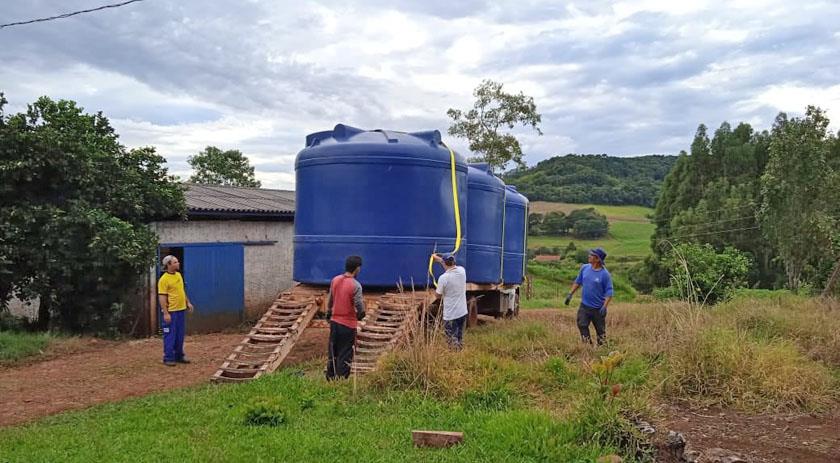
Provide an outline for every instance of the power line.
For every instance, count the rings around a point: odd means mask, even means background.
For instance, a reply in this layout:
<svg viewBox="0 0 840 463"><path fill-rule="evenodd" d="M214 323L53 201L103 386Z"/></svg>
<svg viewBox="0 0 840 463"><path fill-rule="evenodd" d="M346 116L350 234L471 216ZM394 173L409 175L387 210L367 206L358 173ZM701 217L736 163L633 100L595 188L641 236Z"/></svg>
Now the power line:
<svg viewBox="0 0 840 463"><path fill-rule="evenodd" d="M757 203L751 202L741 206L737 206L728 208L724 208L716 210L708 211L695 211L707 215L718 212L732 211L746 208L757 207ZM663 223L668 221L671 219L659 219L652 222L659 223Z"/></svg>
<svg viewBox="0 0 840 463"><path fill-rule="evenodd" d="M704 233L690 234L686 235L672 236L658 239L655 241L659 242L699 236L712 235L732 232L752 230L761 228L757 225L755 226L742 228L738 228L726 230L714 231Z"/></svg>
<svg viewBox="0 0 840 463"><path fill-rule="evenodd" d="M751 219L755 219L755 216L744 216L730 219L708 222L695 223L693 224L691 223L680 225L671 229L671 231L674 231L692 227L700 227L717 225L723 223L732 222L742 220Z"/></svg>
<svg viewBox="0 0 840 463"><path fill-rule="evenodd" d="M42 18L4 24L0 24L0 29L8 27L50 21L58 19L62 19L81 14L88 13L111 8L118 8L133 3L145 0L128 0L121 3L104 5L99 7L83 10L81 10L50 17Z"/></svg>

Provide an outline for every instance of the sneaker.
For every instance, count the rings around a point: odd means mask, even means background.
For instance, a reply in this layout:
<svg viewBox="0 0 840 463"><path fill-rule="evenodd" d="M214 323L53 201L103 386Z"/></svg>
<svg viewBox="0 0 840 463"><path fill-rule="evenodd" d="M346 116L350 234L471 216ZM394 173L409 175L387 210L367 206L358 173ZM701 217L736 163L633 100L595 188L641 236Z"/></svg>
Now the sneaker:
<svg viewBox="0 0 840 463"><path fill-rule="evenodd" d="M175 361L178 363L185 364L190 364L191 362L191 361L185 358L183 358Z"/></svg>
<svg viewBox="0 0 840 463"><path fill-rule="evenodd" d="M176 363L173 361L163 361L163 363L165 366L172 367L176 366Z"/></svg>

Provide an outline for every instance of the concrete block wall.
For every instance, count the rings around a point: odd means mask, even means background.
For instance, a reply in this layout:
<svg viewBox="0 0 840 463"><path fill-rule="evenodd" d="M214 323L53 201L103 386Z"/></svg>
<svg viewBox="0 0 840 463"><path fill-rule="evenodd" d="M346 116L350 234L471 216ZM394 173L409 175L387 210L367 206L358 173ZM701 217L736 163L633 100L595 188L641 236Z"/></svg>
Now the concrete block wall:
<svg viewBox="0 0 840 463"><path fill-rule="evenodd" d="M259 318L281 290L291 287L292 279L293 237L294 231L293 222L269 221L199 220L195 221L173 221L152 223L152 229L159 235L161 244L169 243L260 242L274 241L272 245L245 245L244 250L245 318L251 320Z"/></svg>

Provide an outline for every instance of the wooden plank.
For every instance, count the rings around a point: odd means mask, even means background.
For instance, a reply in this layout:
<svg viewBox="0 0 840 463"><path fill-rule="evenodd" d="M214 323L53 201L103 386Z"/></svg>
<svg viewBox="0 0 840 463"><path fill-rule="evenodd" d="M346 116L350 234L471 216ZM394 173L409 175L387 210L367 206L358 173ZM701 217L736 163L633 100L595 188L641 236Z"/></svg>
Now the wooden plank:
<svg viewBox="0 0 840 463"><path fill-rule="evenodd" d="M276 370L290 352L299 338L301 334L307 327L318 311L318 305L313 301L307 307L299 322L295 326L293 332L289 334L288 338L281 348L276 357L271 362L267 363L266 373Z"/></svg>
<svg viewBox="0 0 840 463"><path fill-rule="evenodd" d="M362 331L357 333L357 337L382 340L390 340L393 338L393 334L379 334Z"/></svg>
<svg viewBox="0 0 840 463"><path fill-rule="evenodd" d="M426 447L439 448L448 447L462 443L464 439L464 434L460 432L433 431L414 430L412 433L412 439L416 447Z"/></svg>

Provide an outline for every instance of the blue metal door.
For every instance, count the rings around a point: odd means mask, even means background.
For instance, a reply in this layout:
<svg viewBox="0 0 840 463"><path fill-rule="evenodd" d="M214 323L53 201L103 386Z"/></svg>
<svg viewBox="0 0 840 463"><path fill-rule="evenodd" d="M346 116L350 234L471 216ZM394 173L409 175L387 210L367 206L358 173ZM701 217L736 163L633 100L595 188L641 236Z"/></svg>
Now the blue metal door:
<svg viewBox="0 0 840 463"><path fill-rule="evenodd" d="M186 289L189 298L196 310L188 327L191 331L209 331L234 326L243 319L244 305L244 248L242 244L203 244L201 245L184 245L184 266L183 271Z"/></svg>

